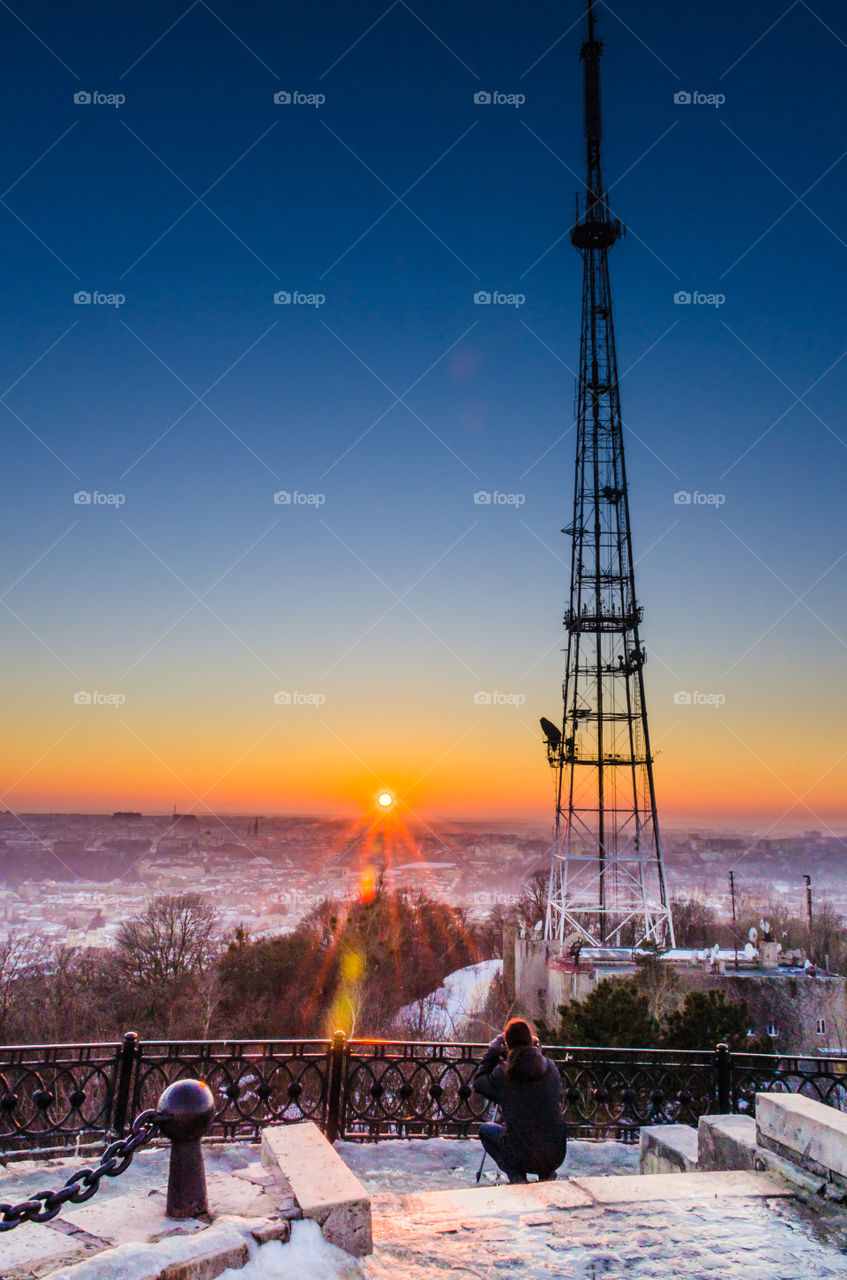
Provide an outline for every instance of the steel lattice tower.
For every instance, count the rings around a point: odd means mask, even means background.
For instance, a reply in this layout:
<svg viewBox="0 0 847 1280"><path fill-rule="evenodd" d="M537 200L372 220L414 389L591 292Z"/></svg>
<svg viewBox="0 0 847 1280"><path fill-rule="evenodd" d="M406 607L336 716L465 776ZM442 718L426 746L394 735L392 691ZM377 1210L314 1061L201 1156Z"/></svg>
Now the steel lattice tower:
<svg viewBox="0 0 847 1280"><path fill-rule="evenodd" d="M556 779L556 821L544 937L578 945L674 945L673 927L668 904L657 814L643 680L644 653L638 632L643 613L636 600L608 259L609 250L623 233L620 222L611 216L601 169L601 106L599 64L603 44L595 38L594 0L589 0L586 38L582 45L587 182L584 199L577 198L576 219L569 236L583 259L582 320L576 414L577 442L572 523L563 531L572 538L570 599L564 618L567 640L562 729L544 718L548 757Z"/></svg>

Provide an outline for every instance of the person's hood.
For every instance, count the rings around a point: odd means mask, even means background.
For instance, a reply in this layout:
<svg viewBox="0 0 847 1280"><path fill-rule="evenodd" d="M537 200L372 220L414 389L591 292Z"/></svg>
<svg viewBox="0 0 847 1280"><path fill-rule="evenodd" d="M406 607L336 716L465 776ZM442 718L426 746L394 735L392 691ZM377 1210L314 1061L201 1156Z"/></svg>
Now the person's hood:
<svg viewBox="0 0 847 1280"><path fill-rule="evenodd" d="M505 1070L508 1077L513 1080L520 1081L531 1081L540 1079L545 1073L547 1061L537 1046L520 1046L509 1051Z"/></svg>

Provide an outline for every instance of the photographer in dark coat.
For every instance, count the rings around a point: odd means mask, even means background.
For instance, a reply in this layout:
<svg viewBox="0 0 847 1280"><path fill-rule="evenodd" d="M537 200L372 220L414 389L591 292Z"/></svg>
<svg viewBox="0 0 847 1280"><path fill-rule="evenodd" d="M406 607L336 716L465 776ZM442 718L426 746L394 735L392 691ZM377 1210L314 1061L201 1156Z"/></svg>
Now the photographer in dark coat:
<svg viewBox="0 0 847 1280"><path fill-rule="evenodd" d="M562 1111L563 1088L559 1072L554 1063L543 1056L530 1024L523 1019L516 1018L509 1021L503 1033L493 1040L472 1081L473 1090L499 1105L502 1123L485 1123L480 1126L479 1136L485 1150L507 1176L510 1183L526 1183L528 1173L538 1174L539 1181L553 1179L566 1154L567 1133Z"/></svg>

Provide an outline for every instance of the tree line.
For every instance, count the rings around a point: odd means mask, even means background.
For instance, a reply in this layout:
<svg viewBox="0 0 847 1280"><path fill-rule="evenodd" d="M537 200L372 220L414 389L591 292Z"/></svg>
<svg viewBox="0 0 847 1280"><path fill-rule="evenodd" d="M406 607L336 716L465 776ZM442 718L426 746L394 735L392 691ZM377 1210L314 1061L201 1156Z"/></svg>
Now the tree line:
<svg viewBox="0 0 847 1280"><path fill-rule="evenodd" d="M339 1028L356 1037L439 1038L427 1023L425 998L455 969L501 955L504 925L535 932L546 903L546 874L528 879L508 906L498 906L481 918L420 892L389 891L379 879L352 900L323 899L289 934L257 939L241 927L222 937L218 912L209 898L193 892L153 898L141 913L121 924L113 950L88 950L52 944L14 926L0 938L0 1043L8 1045L112 1041L134 1028L146 1039L321 1039ZM770 1042L750 1042L746 1007L714 992L687 992L683 978L648 953L633 980L601 983L585 1002L562 1007L557 1024L539 1028L546 1043L641 1047L704 1048L724 1040L732 1046L770 1052ZM732 927L692 897L672 904L679 946L732 945ZM847 946L844 919L824 902L814 918L813 946L820 958L829 953L831 969L845 973ZM807 922L753 899L742 900L736 931L767 913L773 934L786 945L802 945ZM488 1040L517 1009L511 1006L500 982L494 982L485 1005L462 1028L463 1039Z"/></svg>
<svg viewBox="0 0 847 1280"><path fill-rule="evenodd" d="M38 1044L116 1040L126 1029L135 1029L146 1039L320 1038L340 1029L360 1037L385 1035L398 1010L436 989L448 973L483 958L484 942L461 910L417 892L389 892L379 883L351 902L327 899L315 906L291 934L255 939L242 927L221 939L219 915L210 900L194 892L153 898L141 914L122 923L111 951L52 946L25 932L12 930L0 939L0 1044Z"/></svg>

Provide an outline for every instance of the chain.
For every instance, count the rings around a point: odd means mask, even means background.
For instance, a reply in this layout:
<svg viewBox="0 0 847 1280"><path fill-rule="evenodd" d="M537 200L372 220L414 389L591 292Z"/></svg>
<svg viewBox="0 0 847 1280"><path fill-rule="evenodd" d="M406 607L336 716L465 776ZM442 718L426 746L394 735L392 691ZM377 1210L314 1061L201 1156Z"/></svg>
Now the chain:
<svg viewBox="0 0 847 1280"><path fill-rule="evenodd" d="M67 1202L77 1204L88 1200L95 1194L103 1177L116 1177L128 1168L136 1151L150 1141L158 1132L159 1118L154 1108L141 1113L135 1120L127 1137L114 1141L106 1148L98 1165L93 1168L85 1168L72 1175L60 1190L39 1192L19 1204L0 1203L0 1232L8 1231L27 1221L46 1222L57 1216Z"/></svg>

